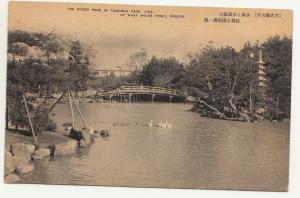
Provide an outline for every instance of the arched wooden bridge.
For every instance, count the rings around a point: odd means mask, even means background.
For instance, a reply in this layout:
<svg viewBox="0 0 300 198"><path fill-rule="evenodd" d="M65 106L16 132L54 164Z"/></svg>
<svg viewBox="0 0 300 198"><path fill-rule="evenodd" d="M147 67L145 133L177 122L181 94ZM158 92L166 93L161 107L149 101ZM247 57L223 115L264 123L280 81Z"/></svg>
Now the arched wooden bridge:
<svg viewBox="0 0 300 198"><path fill-rule="evenodd" d="M132 102L145 101L152 102L159 101L180 102L185 102L193 100L193 98L186 95L186 94L174 89L171 89L159 87L143 86L120 86L122 87L109 91L98 91L94 97L117 101L120 102Z"/></svg>

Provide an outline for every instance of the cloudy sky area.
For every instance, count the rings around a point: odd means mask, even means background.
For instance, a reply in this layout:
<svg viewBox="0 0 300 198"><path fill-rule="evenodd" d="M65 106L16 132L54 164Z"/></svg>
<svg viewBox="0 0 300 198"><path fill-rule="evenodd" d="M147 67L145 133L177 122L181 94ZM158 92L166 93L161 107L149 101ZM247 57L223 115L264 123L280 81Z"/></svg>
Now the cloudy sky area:
<svg viewBox="0 0 300 198"><path fill-rule="evenodd" d="M51 32L54 28L56 33L63 35L67 35L74 39L77 39L93 47L97 52L95 60L97 69L114 69L118 66L122 66L126 69L126 63L130 55L144 48L148 51L149 56L156 55L157 57L166 56L174 56L182 61L187 61L186 56L188 52L195 52L199 47L201 43L204 44L212 40L218 46L223 46L227 45L235 47L237 50L247 41L263 40L276 34L290 36L292 35L292 13L287 10L230 9L222 8L197 8L136 6L114 5L88 4L45 3L14 2L10 3L9 14L9 30L24 30L32 32ZM117 12L111 12L111 9L126 9L129 11L136 8L142 12L146 10L152 10L152 15L159 14L168 15L173 14L184 15L184 19L158 18L154 17L150 18L132 17L121 17ZM232 17L241 19L239 24L227 24L205 23L204 18L209 18L220 17L220 12L250 13L250 17L246 18L240 17ZM255 13L269 13L280 14L281 18L276 18L254 17ZM68 8L89 8L89 12L79 11L69 11ZM102 9L101 12L95 12L90 10L93 8ZM104 14L103 9L107 9L110 11Z"/></svg>

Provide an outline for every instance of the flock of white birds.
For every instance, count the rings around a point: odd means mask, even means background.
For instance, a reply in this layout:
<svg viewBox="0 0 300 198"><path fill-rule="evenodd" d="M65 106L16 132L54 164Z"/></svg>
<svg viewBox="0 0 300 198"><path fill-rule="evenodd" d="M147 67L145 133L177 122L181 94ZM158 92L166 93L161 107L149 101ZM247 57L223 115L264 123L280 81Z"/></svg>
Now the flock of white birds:
<svg viewBox="0 0 300 198"><path fill-rule="evenodd" d="M167 120L163 122L162 119L158 124L154 124L152 119L148 124L148 127L155 127L153 126L164 128L173 128L173 124L172 121L168 122Z"/></svg>

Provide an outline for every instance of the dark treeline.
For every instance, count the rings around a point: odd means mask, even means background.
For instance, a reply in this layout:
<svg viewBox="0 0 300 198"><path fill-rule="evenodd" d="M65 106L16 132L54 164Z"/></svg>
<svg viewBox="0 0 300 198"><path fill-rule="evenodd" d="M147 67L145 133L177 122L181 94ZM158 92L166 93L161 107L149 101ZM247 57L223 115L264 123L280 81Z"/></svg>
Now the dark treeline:
<svg viewBox="0 0 300 198"><path fill-rule="evenodd" d="M238 116L242 110L249 109L250 102L249 97L251 78L253 79L253 92L252 96L254 107L257 102L258 92L258 67L256 63L258 60L258 43L252 44L248 42L238 51L229 46L217 48L210 44L206 46L198 53L192 55L189 63L186 69L187 73L185 84L193 89L188 93L206 98L206 102L214 106L222 112L232 117ZM275 36L268 39L262 43L263 51L263 59L266 69L266 95L265 99L267 111L265 116L270 119L278 119L290 117L291 74L292 56L292 40L286 37ZM255 55L251 58L251 52ZM251 76L251 66L253 71Z"/></svg>
<svg viewBox="0 0 300 198"><path fill-rule="evenodd" d="M122 77L111 76L100 78L93 77L91 69L93 65L94 49L83 45L80 41L67 39L52 32L47 34L43 33L32 33L21 31L9 31L8 36L7 88L7 120L15 127L30 127L24 106L23 94L29 93L27 97L29 108L36 130L41 131L47 128L51 128L51 112L57 103L71 92L75 93L86 90L89 88L109 90L124 85L135 85L156 86L177 89L188 95L199 98L207 104L229 118L237 118L243 115L249 115L249 93L251 76L253 80L253 91L252 96L254 108L257 102L257 80L258 43L247 42L239 51L229 46L217 47L211 42L195 52L189 54L189 62L185 64L173 57L153 57L148 59L146 49L141 50L129 57L128 65L134 70L131 75ZM277 119L290 118L291 78L292 50L292 40L287 37L274 36L266 40L261 44L263 48L263 60L265 64L267 76L266 102L267 110L266 119ZM193 110L199 112L205 116L219 117L210 113L211 109L204 106L200 102L194 105ZM58 98L54 98L53 94L59 94ZM254 54L253 58L249 57L252 52ZM253 70L253 75L251 75L251 66ZM37 96L40 100L36 100Z"/></svg>
<svg viewBox="0 0 300 198"><path fill-rule="evenodd" d="M111 76L98 81L98 87L107 87L109 89L125 85L134 85L139 84L151 86L157 86L178 89L189 95L201 98L206 103L212 106L229 118L235 118L245 114L249 116L250 93L250 79L252 78L252 98L254 109L257 108L258 94L258 67L256 63L258 60L259 44L247 42L239 51L229 46L221 47L216 47L210 42L197 52L189 54L189 60L188 64L183 64L174 57L162 58L153 57L128 77L119 78ZM287 37L274 36L267 39L261 45L263 48L263 59L267 75L265 105L267 110L264 116L269 119L281 119L290 117L291 83L292 47L292 40ZM205 115L209 109L204 110L205 107L199 103L194 106L193 110L198 111ZM97 87L97 82L94 86Z"/></svg>

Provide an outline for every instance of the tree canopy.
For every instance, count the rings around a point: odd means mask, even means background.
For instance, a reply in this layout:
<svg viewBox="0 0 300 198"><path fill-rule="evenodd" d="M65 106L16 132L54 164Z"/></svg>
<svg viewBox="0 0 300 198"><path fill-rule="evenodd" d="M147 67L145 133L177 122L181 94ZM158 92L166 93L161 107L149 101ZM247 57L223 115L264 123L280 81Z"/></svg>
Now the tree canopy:
<svg viewBox="0 0 300 198"><path fill-rule="evenodd" d="M59 100L61 100L65 94L70 91L80 91L86 89L86 82L90 74L90 56L88 49L83 48L79 41L72 41L64 39L58 36L53 32L48 34L42 33L33 33L22 31L9 31L8 36L8 52L7 75L7 102L9 117L16 127L21 126L29 126L25 113L22 99L22 95L26 93L38 93L38 97L44 99L39 102L29 103L31 106L30 110L36 123L43 123L36 127L40 130L46 127L50 113ZM50 107L48 102L53 99L53 94L60 92L62 94ZM36 96L27 100L36 100Z"/></svg>
<svg viewBox="0 0 300 198"><path fill-rule="evenodd" d="M263 59L265 63L267 77L266 103L268 110L268 117L278 119L280 113L282 117L289 117L290 111L291 77L292 51L292 39L284 36L274 36L269 38L260 44L257 42L254 43L246 42L242 48L238 51L230 46L220 47L216 47L213 42L210 42L198 51L189 54L189 62L185 65L173 57L163 58L152 57L142 68L141 72L136 76L131 76L135 81L144 85L174 88L178 89L190 95L202 98L209 104L215 107L226 115L232 117L236 117L242 109L249 109L250 99L250 85L252 89L252 98L254 105L258 102L258 68L257 63L258 59L259 47L263 47Z"/></svg>

